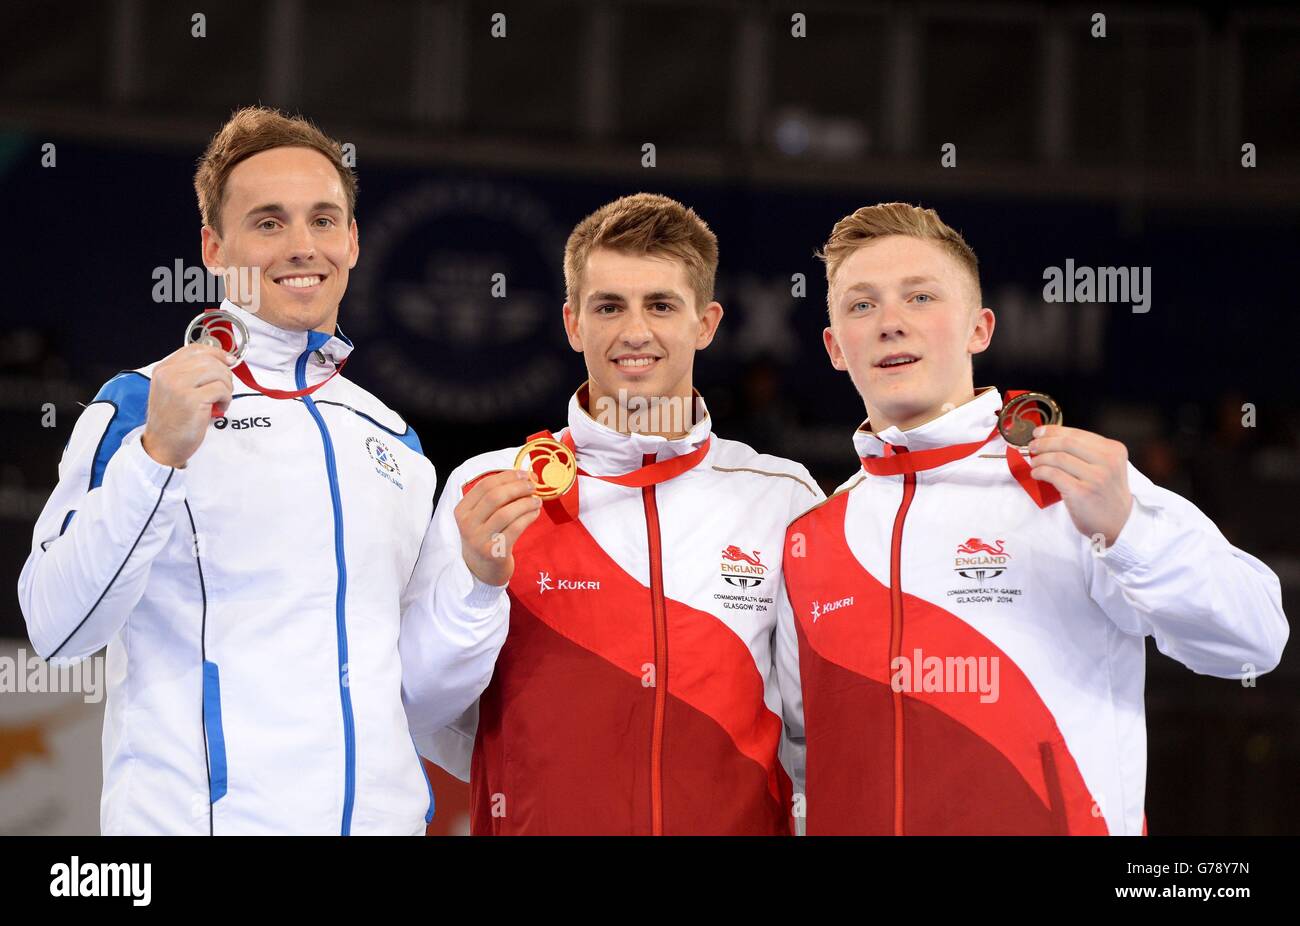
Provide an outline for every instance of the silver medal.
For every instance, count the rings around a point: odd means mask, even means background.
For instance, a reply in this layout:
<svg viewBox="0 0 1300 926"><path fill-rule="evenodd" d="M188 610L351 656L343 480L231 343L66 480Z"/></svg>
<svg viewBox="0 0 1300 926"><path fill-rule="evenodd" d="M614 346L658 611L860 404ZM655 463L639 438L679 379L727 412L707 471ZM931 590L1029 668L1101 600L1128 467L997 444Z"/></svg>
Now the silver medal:
<svg viewBox="0 0 1300 926"><path fill-rule="evenodd" d="M237 362L241 361L247 349L250 336L246 325L240 318L227 311L217 309L204 312L192 320L187 328L182 346L195 343L217 347L224 350ZM228 329L213 328L214 323L229 324ZM233 343L229 349L223 341L223 337L228 339Z"/></svg>

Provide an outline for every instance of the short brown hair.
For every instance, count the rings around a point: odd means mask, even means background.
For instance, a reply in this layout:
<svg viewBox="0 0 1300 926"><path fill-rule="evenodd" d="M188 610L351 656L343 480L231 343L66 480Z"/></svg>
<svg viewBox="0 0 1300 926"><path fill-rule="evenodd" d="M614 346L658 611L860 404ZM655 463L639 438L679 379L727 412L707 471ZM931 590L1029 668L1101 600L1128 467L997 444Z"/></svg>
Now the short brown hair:
<svg viewBox="0 0 1300 926"><path fill-rule="evenodd" d="M355 211L357 182L354 174L344 162L341 144L325 134L310 121L300 116L287 116L275 109L259 106L238 109L213 137L200 160L193 180L203 223L220 232L221 211L228 177L235 166L253 155L278 147L303 147L319 152L331 162L339 174L347 199L347 214L349 223Z"/></svg>
<svg viewBox="0 0 1300 926"><path fill-rule="evenodd" d="M597 248L608 248L622 253L640 256L648 254L667 256L683 262L700 311L713 300L718 254L717 238L694 210L666 196L648 193L640 193L620 198L601 207L581 221L574 229L566 243L564 268L567 298L571 305L577 300L582 274L591 251Z"/></svg>
<svg viewBox="0 0 1300 926"><path fill-rule="evenodd" d="M816 256L825 261L829 301L829 287L841 263L854 251L880 237L899 235L935 241L971 274L978 303L983 304L977 257L960 233L944 223L935 210L898 202L863 207L838 221L833 228L829 239Z"/></svg>

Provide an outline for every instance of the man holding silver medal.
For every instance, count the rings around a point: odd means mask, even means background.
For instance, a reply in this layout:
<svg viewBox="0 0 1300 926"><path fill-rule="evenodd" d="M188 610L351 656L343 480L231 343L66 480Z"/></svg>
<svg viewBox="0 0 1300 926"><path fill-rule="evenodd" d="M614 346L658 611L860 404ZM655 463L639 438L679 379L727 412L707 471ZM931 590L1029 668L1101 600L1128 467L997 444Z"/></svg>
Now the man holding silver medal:
<svg viewBox="0 0 1300 926"><path fill-rule="evenodd" d="M229 299L190 324L183 347L159 362L119 375L105 385L77 422L60 465L60 480L35 527L32 551L19 580L20 602L35 649L44 657L86 657L108 646L101 831L105 834L422 834L433 813L432 795L408 728L449 722L473 702L487 682L505 631L470 605L445 618L433 613L433 558L425 551L436 478L414 432L387 406L339 374L354 345L335 327L340 305L359 253L354 180L337 144L308 122L262 108L240 110L213 138L196 173L205 266L226 270Z"/></svg>
<svg viewBox="0 0 1300 926"><path fill-rule="evenodd" d="M1197 673L1246 682L1276 666L1288 635L1277 576L1261 562L1236 548L1188 501L1153 484L1130 464L1123 444L1064 424L1050 396L973 388L972 357L989 347L994 314L982 304L975 252L934 211L894 202L860 209L837 223L826 246L829 321L823 337L832 365L849 374L869 414L853 438L862 469L823 505L792 522L787 535L778 645L783 700L802 727L806 751L807 831L811 834L1137 834L1145 832L1144 637Z"/></svg>

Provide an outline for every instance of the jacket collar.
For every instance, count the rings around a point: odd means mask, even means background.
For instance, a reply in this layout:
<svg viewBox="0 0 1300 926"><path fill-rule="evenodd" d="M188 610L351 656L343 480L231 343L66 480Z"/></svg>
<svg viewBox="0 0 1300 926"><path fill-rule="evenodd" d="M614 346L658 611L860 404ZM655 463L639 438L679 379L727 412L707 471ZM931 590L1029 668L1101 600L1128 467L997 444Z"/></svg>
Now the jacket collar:
<svg viewBox="0 0 1300 926"><path fill-rule="evenodd" d="M239 318L248 327L250 338L244 359L251 367L294 375L296 362L306 351L319 352L319 356L309 358L308 368L328 366L322 360L328 361L329 370L349 356L353 349L353 343L337 327L333 336L318 331L293 331L280 328L226 299L219 308Z"/></svg>
<svg viewBox="0 0 1300 926"><path fill-rule="evenodd" d="M877 433L870 430L868 421L864 421L853 436L855 449L860 458L881 457L885 452L885 444L906 448L910 452L933 449L985 439L997 423L998 413L1002 406L1001 396L996 388L986 386L972 399L932 420L906 430L891 426Z"/></svg>
<svg viewBox="0 0 1300 926"><path fill-rule="evenodd" d="M697 448L711 435L711 420L702 397L695 391L694 424L684 437L669 439L662 436L620 432L599 421L588 412L588 386L585 382L572 396L568 405L568 431L572 436L582 469L597 475L622 475L644 466L646 454L653 454L656 460L663 460L689 453Z"/></svg>

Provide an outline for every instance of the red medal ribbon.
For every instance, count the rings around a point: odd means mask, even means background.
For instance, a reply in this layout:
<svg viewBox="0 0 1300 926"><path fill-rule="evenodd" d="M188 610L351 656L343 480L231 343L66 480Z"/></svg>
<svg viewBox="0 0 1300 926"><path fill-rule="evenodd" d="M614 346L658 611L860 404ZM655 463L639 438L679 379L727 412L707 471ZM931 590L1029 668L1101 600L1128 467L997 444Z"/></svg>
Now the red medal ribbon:
<svg viewBox="0 0 1300 926"><path fill-rule="evenodd" d="M347 360L346 358L336 364L334 372L319 383L299 390L283 390L266 388L256 382L246 362L242 362L232 369L232 374L247 386L262 394L275 399L293 399L310 395L322 387L341 371ZM236 347L229 322L214 320L204 325L205 329L222 342L222 348L231 353ZM214 404L212 414L214 418L222 416Z"/></svg>
<svg viewBox="0 0 1300 926"><path fill-rule="evenodd" d="M910 474L944 465L970 455L1000 434L996 425L986 438L972 442L913 452L885 443L884 457L860 457L863 469L869 474L885 476L890 475ZM1033 478L1031 468L1027 460L1017 447L1008 445L1005 456L1011 474L1040 509L1061 500L1059 492L1053 485ZM1008 392L1005 397L1008 401L1025 392L1023 390Z"/></svg>
<svg viewBox="0 0 1300 926"><path fill-rule="evenodd" d="M1045 508L1061 499L1059 492L1052 484L1032 478L1028 459L1014 447L1008 447L1006 456L1011 473L1039 508Z"/></svg>
<svg viewBox="0 0 1300 926"><path fill-rule="evenodd" d="M860 457L863 469L874 475L888 475L909 474L947 464L969 455L982 447L997 434L996 428L983 440L913 452L908 452L906 448L900 448L885 443L885 455L881 457Z"/></svg>
<svg viewBox="0 0 1300 926"><path fill-rule="evenodd" d="M346 358L336 364L335 371L319 383L299 390L285 390L266 388L257 383L246 363L242 362L231 371L243 383L253 389L269 397L276 399L292 399L310 395L322 387L341 371L347 360Z"/></svg>

